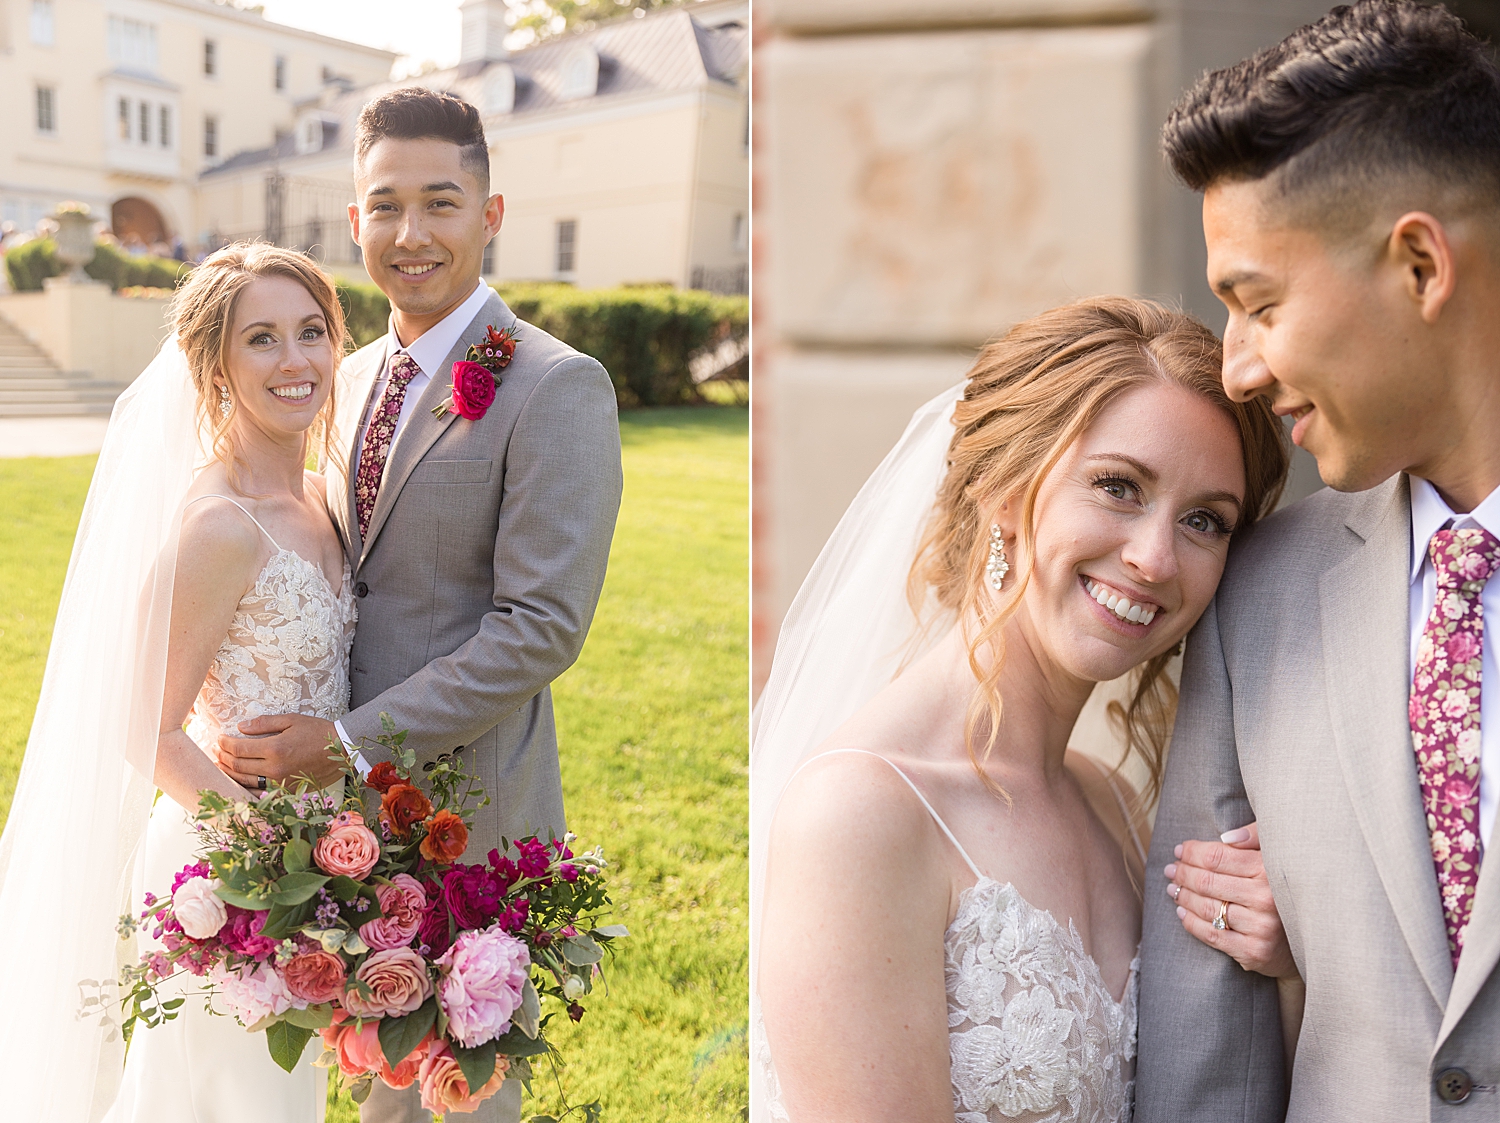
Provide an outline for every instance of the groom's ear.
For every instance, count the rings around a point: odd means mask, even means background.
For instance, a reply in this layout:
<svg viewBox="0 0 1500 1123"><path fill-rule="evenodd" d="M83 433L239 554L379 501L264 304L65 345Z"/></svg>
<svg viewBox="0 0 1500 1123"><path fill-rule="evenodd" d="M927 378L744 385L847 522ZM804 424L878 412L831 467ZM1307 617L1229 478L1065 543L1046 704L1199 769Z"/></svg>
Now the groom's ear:
<svg viewBox="0 0 1500 1123"><path fill-rule="evenodd" d="M356 244L360 244L360 208L358 203L349 203L347 210L351 232L352 239Z"/></svg>
<svg viewBox="0 0 1500 1123"><path fill-rule="evenodd" d="M1429 325L1435 324L1457 287L1456 262L1447 232L1439 220L1426 212L1408 212L1394 223L1387 247L1388 258L1403 272L1405 294L1414 302L1423 321Z"/></svg>
<svg viewBox="0 0 1500 1123"><path fill-rule="evenodd" d="M486 200L483 213L484 221L484 228L487 242L497 234L502 226L504 214L504 200L503 195L497 193L492 195ZM357 242L357 218L356 221L356 238Z"/></svg>

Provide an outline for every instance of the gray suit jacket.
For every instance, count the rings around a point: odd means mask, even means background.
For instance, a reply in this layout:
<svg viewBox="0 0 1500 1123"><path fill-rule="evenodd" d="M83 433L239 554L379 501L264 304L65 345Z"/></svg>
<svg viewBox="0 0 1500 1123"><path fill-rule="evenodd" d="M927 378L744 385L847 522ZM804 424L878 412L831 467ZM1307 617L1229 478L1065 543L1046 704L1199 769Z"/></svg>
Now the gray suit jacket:
<svg viewBox="0 0 1500 1123"><path fill-rule="evenodd" d="M1252 528L1234 548L1216 599L1189 638L1176 731L1150 858L1156 871L1172 860L1173 846L1184 839L1211 839L1256 817L1271 887L1308 994L1291 1080L1285 1075L1275 985L1185 934L1158 872L1147 893L1141 987L1136 1123L1183 1120L1249 1123L1286 1119L1301 1123L1500 1119L1500 860L1483 862L1466 948L1456 974L1451 964L1406 712L1409 692L1410 505L1403 475L1362 494L1321 491ZM1435 1095L1435 1075L1453 1066L1465 1070L1477 1087L1460 1108Z"/></svg>
<svg viewBox="0 0 1500 1123"><path fill-rule="evenodd" d="M422 764L460 747L492 802L477 814L467 860L476 861L501 838L564 830L562 791L549 684L577 659L600 594L622 489L616 398L601 364L517 318L493 292L426 389L391 451L366 538L359 535L349 468L362 414L392 348L389 334L344 360L339 377L338 431L346 448L327 468L332 512L351 562L359 615L351 659L352 711L341 720L351 739L374 738L380 731L380 712L389 713ZM429 412L451 394L448 370L490 326L514 325L518 328L518 347L488 412L478 421ZM372 764L387 754L364 750Z"/></svg>

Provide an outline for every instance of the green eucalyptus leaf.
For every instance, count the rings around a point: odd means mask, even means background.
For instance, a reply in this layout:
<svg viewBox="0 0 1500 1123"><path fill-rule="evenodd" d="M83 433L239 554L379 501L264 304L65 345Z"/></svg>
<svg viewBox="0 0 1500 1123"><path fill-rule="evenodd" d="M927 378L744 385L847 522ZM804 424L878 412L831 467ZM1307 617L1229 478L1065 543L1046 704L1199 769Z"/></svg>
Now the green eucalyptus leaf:
<svg viewBox="0 0 1500 1123"><path fill-rule="evenodd" d="M356 1104L362 1104L369 1096L373 1082L373 1077L366 1076L354 1082L349 1088L350 1099Z"/></svg>
<svg viewBox="0 0 1500 1123"><path fill-rule="evenodd" d="M495 1041L492 1040L472 1049L463 1047L454 1042L450 1046L467 1083L471 1095L481 1089L490 1079L495 1072L497 1050Z"/></svg>
<svg viewBox="0 0 1500 1123"><path fill-rule="evenodd" d="M435 998L429 997L416 1011L403 1017L382 1019L379 1024L378 1035L382 1050L387 1062L393 1069L415 1049L435 1023L437 1007Z"/></svg>
<svg viewBox="0 0 1500 1123"><path fill-rule="evenodd" d="M567 963L576 966L588 966L603 959L603 951L599 944L590 936L585 933L568 938L564 941L563 954Z"/></svg>
<svg viewBox="0 0 1500 1123"><path fill-rule="evenodd" d="M532 981L528 978L524 984L522 992L522 1003L512 1016L513 1024L519 1026L528 1037L534 1038L538 1036L541 1011L539 997Z"/></svg>
<svg viewBox="0 0 1500 1123"><path fill-rule="evenodd" d="M266 1038L269 1051L274 1061L288 1073L292 1072L301 1056L307 1043L315 1032L311 1029L294 1025L287 1021L280 1021L266 1029Z"/></svg>
<svg viewBox="0 0 1500 1123"><path fill-rule="evenodd" d="M327 874L310 872L289 873L278 879L271 897L275 902L289 906L309 901L318 891L331 880Z"/></svg>
<svg viewBox="0 0 1500 1123"><path fill-rule="evenodd" d="M288 872L293 874L307 871L311 865L312 845L301 837L293 839L286 843L283 849L283 862Z"/></svg>
<svg viewBox="0 0 1500 1123"><path fill-rule="evenodd" d="M590 935L608 939L626 937L630 934L626 925L615 924L597 928L592 930Z"/></svg>

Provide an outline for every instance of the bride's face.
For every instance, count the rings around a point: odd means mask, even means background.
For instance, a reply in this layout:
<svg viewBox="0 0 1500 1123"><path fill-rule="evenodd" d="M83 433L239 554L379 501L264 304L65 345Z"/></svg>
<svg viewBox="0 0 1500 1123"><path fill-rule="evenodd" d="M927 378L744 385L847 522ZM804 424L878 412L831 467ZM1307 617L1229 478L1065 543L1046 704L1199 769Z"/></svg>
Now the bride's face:
<svg viewBox="0 0 1500 1123"><path fill-rule="evenodd" d="M236 424L248 425L273 435L303 433L312 425L331 392L335 352L324 315L314 298L301 284L287 277L257 277L241 292L236 306L227 351L227 381L236 406Z"/></svg>
<svg viewBox="0 0 1500 1123"><path fill-rule="evenodd" d="M1016 619L1040 654L1059 670L1086 681L1107 681L1179 643L1207 606L1223 573L1230 535L1240 518L1246 483L1236 423L1207 400L1174 384L1152 383L1132 389L1113 401L1065 454L1039 489L1035 514L1035 567Z"/></svg>

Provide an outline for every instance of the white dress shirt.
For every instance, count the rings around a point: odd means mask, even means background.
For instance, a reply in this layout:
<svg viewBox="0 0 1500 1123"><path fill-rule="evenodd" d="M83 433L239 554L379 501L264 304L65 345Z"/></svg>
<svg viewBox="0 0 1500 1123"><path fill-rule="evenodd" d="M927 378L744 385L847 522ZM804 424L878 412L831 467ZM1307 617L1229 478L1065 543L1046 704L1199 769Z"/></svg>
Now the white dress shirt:
<svg viewBox="0 0 1500 1123"><path fill-rule="evenodd" d="M389 381L392 362L397 354L406 353L418 365L419 371L408 385L392 439L390 455L394 453L399 436L433 378L448 374L438 369L488 299L491 290L481 281L471 295L442 320L403 348L392 328L391 339L398 345L391 351L386 364L369 396L362 413L349 474L350 481L357 479L359 461L366 431L375 407L383 395ZM340 721L334 721L338 736L352 756L361 777L369 772L370 766L352 744Z"/></svg>
<svg viewBox="0 0 1500 1123"><path fill-rule="evenodd" d="M1451 521L1453 530L1479 526L1500 539L1500 488L1488 495L1470 514L1456 515L1430 482L1414 476L1410 478L1411 501L1412 555L1410 598L1410 668L1416 667L1418 644L1436 596L1436 573L1427 552L1432 535ZM1480 717L1481 749L1480 772L1479 834L1487 848L1500 799L1500 657L1500 573L1486 583L1481 596L1484 617Z"/></svg>

